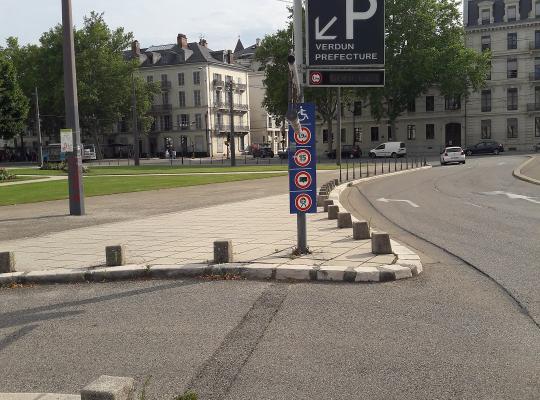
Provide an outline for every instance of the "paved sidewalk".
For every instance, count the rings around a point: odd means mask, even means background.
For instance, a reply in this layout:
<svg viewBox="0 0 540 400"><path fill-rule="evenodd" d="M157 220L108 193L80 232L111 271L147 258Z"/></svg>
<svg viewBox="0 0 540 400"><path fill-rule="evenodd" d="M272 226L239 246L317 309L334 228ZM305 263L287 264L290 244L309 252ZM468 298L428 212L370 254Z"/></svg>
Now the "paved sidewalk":
<svg viewBox="0 0 540 400"><path fill-rule="evenodd" d="M526 166L522 168L521 172L522 174L538 181L540 181L540 156L535 156L534 158L533 156L533 161L530 161Z"/></svg>

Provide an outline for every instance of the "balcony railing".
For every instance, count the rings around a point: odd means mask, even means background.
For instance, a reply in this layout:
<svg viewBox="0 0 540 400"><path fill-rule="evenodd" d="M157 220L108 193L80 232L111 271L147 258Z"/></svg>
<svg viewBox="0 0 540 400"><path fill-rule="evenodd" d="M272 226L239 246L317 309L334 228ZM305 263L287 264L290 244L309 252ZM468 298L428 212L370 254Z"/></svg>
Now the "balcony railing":
<svg viewBox="0 0 540 400"><path fill-rule="evenodd" d="M532 81L539 81L540 79L540 71L535 71L537 72L531 72L529 75L529 80Z"/></svg>
<svg viewBox="0 0 540 400"><path fill-rule="evenodd" d="M170 90L172 87L172 82L170 81L161 81L161 89L164 90Z"/></svg>
<svg viewBox="0 0 540 400"><path fill-rule="evenodd" d="M246 104L234 104L234 109L237 110L243 111L247 111L249 110L249 106Z"/></svg>
<svg viewBox="0 0 540 400"><path fill-rule="evenodd" d="M216 124L215 126L215 130L221 132L230 132L230 124ZM235 133L240 133L249 132L249 127L246 125L235 125L234 128Z"/></svg>
<svg viewBox="0 0 540 400"><path fill-rule="evenodd" d="M214 108L218 109L229 110L230 108L230 104L229 102L221 101L215 101L214 104ZM243 111L247 112L249 109L249 105L245 104L241 104L235 103L234 106L234 110L237 111Z"/></svg>
<svg viewBox="0 0 540 400"><path fill-rule="evenodd" d="M236 84L235 85L235 90L238 92L245 92L247 90L247 86L246 84L242 84L238 83Z"/></svg>
<svg viewBox="0 0 540 400"><path fill-rule="evenodd" d="M528 103L527 106L527 111L530 112L536 111L540 111L540 103Z"/></svg>
<svg viewBox="0 0 540 400"><path fill-rule="evenodd" d="M216 88L223 88L225 84L223 80L215 79L213 81L213 86Z"/></svg>
<svg viewBox="0 0 540 400"><path fill-rule="evenodd" d="M161 105L152 105L151 111L155 113L167 113L172 112L172 104L163 104Z"/></svg>

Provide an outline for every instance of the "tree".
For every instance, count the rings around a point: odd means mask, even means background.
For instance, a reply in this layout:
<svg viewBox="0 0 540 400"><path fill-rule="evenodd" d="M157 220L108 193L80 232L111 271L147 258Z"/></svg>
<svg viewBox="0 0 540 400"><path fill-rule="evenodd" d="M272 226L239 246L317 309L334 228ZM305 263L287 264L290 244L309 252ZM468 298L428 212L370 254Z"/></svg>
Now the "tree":
<svg viewBox="0 0 540 400"><path fill-rule="evenodd" d="M0 51L0 137L9 139L17 135L22 135L25 129L27 116L29 109L29 104L20 87L15 68L12 61L7 56L4 51Z"/></svg>

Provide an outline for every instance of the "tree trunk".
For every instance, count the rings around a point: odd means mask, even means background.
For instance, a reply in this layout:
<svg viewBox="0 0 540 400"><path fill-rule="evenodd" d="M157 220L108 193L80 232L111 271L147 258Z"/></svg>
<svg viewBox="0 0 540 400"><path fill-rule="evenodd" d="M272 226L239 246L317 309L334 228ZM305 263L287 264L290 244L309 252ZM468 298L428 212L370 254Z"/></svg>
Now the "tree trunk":
<svg viewBox="0 0 540 400"><path fill-rule="evenodd" d="M287 121L285 116L281 125L280 133L281 135L280 140L281 146L281 150L285 150L287 142L286 122L284 121Z"/></svg>
<svg viewBox="0 0 540 400"><path fill-rule="evenodd" d="M332 118L330 118L327 120L328 138L328 151L331 152L333 148L333 136L334 138L333 131L333 122Z"/></svg>

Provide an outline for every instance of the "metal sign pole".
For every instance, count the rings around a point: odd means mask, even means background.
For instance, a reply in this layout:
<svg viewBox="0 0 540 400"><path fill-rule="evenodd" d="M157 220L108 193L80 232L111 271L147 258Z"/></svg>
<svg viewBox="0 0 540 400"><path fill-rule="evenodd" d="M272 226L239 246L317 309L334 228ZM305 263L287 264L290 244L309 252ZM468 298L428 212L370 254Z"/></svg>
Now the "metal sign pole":
<svg viewBox="0 0 540 400"><path fill-rule="evenodd" d="M337 142L336 151L336 155L337 165L342 165L342 133L341 135L342 129L342 111L341 92L341 88L339 85L337 88L337 125L337 137L336 144Z"/></svg>
<svg viewBox="0 0 540 400"><path fill-rule="evenodd" d="M76 215L80 216L85 214L84 195L82 177L82 165L80 132L76 78L76 73L73 26L71 0L62 0L63 49L64 77L64 89L66 116L66 126L72 130L73 136L73 150L69 156L68 161L69 206L71 215Z"/></svg>
<svg viewBox="0 0 540 400"><path fill-rule="evenodd" d="M297 90L297 94L299 102L303 102L304 100L302 87L303 77L303 59L304 55L303 42L303 33L302 29L303 23L302 0L294 0L293 20L294 28L294 52L297 70L296 72L299 79ZM300 211L297 215L297 249L300 254L305 254L308 252L307 237L307 224L306 213Z"/></svg>

